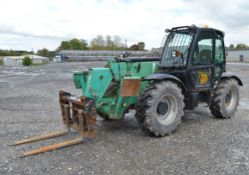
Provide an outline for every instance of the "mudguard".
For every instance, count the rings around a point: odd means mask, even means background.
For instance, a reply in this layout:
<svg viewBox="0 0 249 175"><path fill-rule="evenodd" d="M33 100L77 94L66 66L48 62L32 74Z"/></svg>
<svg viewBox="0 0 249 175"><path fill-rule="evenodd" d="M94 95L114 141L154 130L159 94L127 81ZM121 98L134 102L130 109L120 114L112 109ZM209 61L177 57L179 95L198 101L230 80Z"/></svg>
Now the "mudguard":
<svg viewBox="0 0 249 175"><path fill-rule="evenodd" d="M236 79L239 85L242 86L243 86L243 84L240 78L233 74L229 72L225 72L224 73L223 72L221 76L221 80L224 79L228 78L232 78Z"/></svg>
<svg viewBox="0 0 249 175"><path fill-rule="evenodd" d="M173 75L169 74L155 73L156 74L152 74L146 77L143 81L151 81L149 80L156 81L169 80L174 81L180 85L186 93L187 91L187 89L183 82L177 77Z"/></svg>

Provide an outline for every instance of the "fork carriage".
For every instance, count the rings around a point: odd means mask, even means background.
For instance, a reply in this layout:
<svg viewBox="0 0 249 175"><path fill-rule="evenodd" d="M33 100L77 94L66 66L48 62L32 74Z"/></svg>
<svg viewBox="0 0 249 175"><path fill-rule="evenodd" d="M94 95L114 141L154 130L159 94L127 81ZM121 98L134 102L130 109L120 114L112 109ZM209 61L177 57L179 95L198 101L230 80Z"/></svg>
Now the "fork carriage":
<svg viewBox="0 0 249 175"><path fill-rule="evenodd" d="M41 153L73 145L78 144L83 142L85 138L96 138L96 118L95 105L94 101L86 97L76 98L69 93L64 91L59 91L59 99L60 103L63 122L66 128L65 130L57 131L41 135L33 136L16 142L12 145L18 145L38 141L52 138L64 135L68 133L72 129L76 130L79 133L80 137L51 145L42 147L32 150L24 152L20 157L23 157Z"/></svg>

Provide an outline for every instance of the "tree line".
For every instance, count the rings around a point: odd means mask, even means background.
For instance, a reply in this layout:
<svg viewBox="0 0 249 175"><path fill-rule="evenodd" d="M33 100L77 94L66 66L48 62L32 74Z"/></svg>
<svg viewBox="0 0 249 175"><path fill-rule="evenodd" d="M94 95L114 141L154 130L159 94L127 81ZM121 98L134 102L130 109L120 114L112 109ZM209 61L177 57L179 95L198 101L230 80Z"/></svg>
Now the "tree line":
<svg viewBox="0 0 249 175"><path fill-rule="evenodd" d="M2 50L1 48L0 52L0 56L19 56L27 54L33 54L32 50L31 52L26 51L22 51L10 50Z"/></svg>
<svg viewBox="0 0 249 175"><path fill-rule="evenodd" d="M102 35L97 35L96 37L92 39L89 43L86 40L82 39L72 39L68 41L63 41L61 42L59 47L58 47L57 51L60 50L130 50L141 51L145 49L145 43L143 42L139 42L130 46L131 47L127 47L126 41L123 41L119 36L115 35L114 36L106 35L105 37Z"/></svg>
<svg viewBox="0 0 249 175"><path fill-rule="evenodd" d="M238 50L249 49L249 46L245 44L241 43L242 44L233 45L235 44L230 44L228 48L228 49L233 50Z"/></svg>
<svg viewBox="0 0 249 175"><path fill-rule="evenodd" d="M37 55L47 57L52 57L56 54L55 53L61 50L118 50L137 51L141 51L145 50L145 43L141 41L142 42L135 43L128 47L126 41L122 40L119 36L115 35L113 36L107 35L105 36L101 35L97 35L96 37L92 39L89 43L84 39L79 39L75 38L70 40L65 41L61 41L60 45L59 46L55 51L51 51L46 48L41 49L36 52ZM27 54L34 54L34 52L32 51L26 51L6 50L0 50L0 56L19 56Z"/></svg>
<svg viewBox="0 0 249 175"><path fill-rule="evenodd" d="M33 51L17 50L4 50L0 49L0 57L7 56L18 56L29 55L36 54L41 56L48 57L53 57L55 55L55 51L49 51L48 49L44 48L40 50L39 50L35 53Z"/></svg>
<svg viewBox="0 0 249 175"><path fill-rule="evenodd" d="M89 43L84 39L79 39L75 38L70 40L64 41L61 42L58 48L54 51L49 51L48 49L44 48L42 49L37 51L37 55L43 56L46 57L51 57L57 52L61 50L118 50L137 51L144 51L145 49L145 44L144 42L140 42L133 44L132 45L128 47L126 41L124 42L119 36L115 35L114 36L106 35L105 37L102 35L97 35L96 37L92 39Z"/></svg>

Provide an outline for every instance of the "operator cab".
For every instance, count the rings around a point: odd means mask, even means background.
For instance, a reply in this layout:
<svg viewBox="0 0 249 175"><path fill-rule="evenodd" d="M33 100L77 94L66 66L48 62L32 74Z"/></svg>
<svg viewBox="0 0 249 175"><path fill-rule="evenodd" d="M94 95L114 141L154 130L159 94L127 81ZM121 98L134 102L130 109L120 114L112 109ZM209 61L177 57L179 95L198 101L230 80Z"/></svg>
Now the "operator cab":
<svg viewBox="0 0 249 175"><path fill-rule="evenodd" d="M233 77L242 85L241 80L237 76L228 74L226 73L225 68L226 63L225 58L224 33L219 30L206 27L200 28L194 25L190 26L175 27L171 29L167 29L168 36L165 42L157 72L147 77L146 80L161 81L168 80L176 82L183 90L187 104L186 105L186 109L194 109L198 103L202 101L209 103L212 99L212 96L219 81L226 76L227 77Z"/></svg>
<svg viewBox="0 0 249 175"><path fill-rule="evenodd" d="M186 85L188 90L192 92L196 92L209 90L213 88L216 82L221 76L222 72L225 72L225 50L223 38L224 38L224 33L218 30L210 28L199 28L194 25L190 26L176 27L171 29L167 29L166 32L169 33L166 41L164 47L159 67L159 72L168 73L177 77Z"/></svg>

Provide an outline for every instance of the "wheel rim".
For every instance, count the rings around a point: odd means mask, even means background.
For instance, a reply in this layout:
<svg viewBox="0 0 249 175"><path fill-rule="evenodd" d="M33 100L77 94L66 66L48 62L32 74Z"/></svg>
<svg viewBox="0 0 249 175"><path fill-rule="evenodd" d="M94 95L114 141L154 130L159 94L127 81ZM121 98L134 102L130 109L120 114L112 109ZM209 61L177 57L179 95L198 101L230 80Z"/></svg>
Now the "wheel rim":
<svg viewBox="0 0 249 175"><path fill-rule="evenodd" d="M229 90L225 97L225 105L228 110L233 110L234 107L236 103L237 98L237 94L235 89L233 88Z"/></svg>
<svg viewBox="0 0 249 175"><path fill-rule="evenodd" d="M174 119L176 115L178 110L177 100L174 96L168 95L164 95L159 101L157 105L156 112L158 116L157 117L158 120L161 124L166 125L170 124Z"/></svg>

